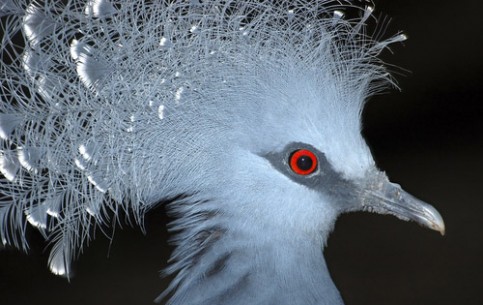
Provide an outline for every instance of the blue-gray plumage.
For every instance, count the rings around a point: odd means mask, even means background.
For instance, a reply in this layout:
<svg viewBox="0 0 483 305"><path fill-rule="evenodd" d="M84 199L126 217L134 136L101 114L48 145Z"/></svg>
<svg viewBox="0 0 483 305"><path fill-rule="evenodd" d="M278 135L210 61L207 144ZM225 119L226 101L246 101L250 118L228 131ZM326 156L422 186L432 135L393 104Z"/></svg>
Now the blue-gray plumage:
<svg viewBox="0 0 483 305"><path fill-rule="evenodd" d="M370 211L414 221L444 233L444 221L433 207L413 197L394 184L376 166L362 135L360 117L365 100L389 84L395 84L377 56L391 43L406 40L402 33L382 41L368 36L366 24L374 10L370 5L359 9L354 1L197 1L44 1L8 0L0 3L3 31L1 43L0 166L0 236L3 243L27 249L26 224L34 225L53 246L48 264L53 273L69 277L71 262L90 238L95 224L115 226L122 209L141 227L145 213L162 201L170 200L169 209L176 219L170 226L176 248L166 273L176 275L159 300L169 296L170 305L323 304L337 305L343 302L329 275L322 251L339 214L354 211ZM344 18L344 9L359 11L358 18Z"/></svg>

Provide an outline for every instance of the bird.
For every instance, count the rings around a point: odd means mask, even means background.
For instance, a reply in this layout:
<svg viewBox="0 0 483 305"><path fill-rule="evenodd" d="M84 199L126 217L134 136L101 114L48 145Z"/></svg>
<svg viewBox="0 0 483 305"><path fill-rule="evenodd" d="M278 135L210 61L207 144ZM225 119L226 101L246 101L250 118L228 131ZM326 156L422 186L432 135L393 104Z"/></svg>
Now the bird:
<svg viewBox="0 0 483 305"><path fill-rule="evenodd" d="M2 24L0 78L0 238L3 245L28 251L27 231L34 228L42 234L50 248L48 266L54 274L71 279L73 263L100 227L113 227L126 221L143 228L145 214L163 204L174 221L168 225L174 250L164 274L174 276L170 284L155 301L171 304L207 305L286 304L340 305L344 302L332 280L324 258L324 247L337 219L343 213L363 211L392 215L406 221L413 221L444 234L445 224L437 209L406 192L378 168L362 133L361 113L368 98L396 85L389 66L380 57L381 52L408 38L400 32L386 38L384 31L371 30L371 24L378 24L369 1L187 0L133 1L97 0L42 1L4 0L0 5Z"/></svg>

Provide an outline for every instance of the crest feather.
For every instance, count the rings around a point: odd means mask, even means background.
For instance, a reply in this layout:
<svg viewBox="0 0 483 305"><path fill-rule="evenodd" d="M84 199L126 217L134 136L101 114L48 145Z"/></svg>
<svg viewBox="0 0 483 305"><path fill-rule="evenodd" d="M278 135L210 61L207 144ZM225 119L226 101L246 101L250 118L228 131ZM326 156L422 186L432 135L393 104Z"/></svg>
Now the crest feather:
<svg viewBox="0 0 483 305"><path fill-rule="evenodd" d="M358 8L346 1L210 1L34 1L6 0L0 6L0 17L4 18L0 58L1 103L0 108L0 235L2 242L26 249L25 226L26 222L40 229L53 246L49 263L53 273L69 276L70 262L89 239L94 223L114 225L117 219L106 217L107 212L115 215L120 209L131 212L136 223L142 224L144 212L161 199L199 191L190 187L200 185L203 159L213 146L224 147L230 133L245 134L245 126L254 128L258 123L257 109L285 109L295 101L270 99L265 97L292 95L286 88L294 84L301 86L307 96L316 96L331 89L331 99L319 99L316 108L341 107L359 116L365 98L379 90L383 83L391 82L385 69L376 57L388 44L404 40L402 34L379 42L366 35L366 22L372 14L372 7L361 8L357 18L345 19L343 10ZM357 97L343 97L349 92ZM295 82L303 74L303 81Z"/></svg>

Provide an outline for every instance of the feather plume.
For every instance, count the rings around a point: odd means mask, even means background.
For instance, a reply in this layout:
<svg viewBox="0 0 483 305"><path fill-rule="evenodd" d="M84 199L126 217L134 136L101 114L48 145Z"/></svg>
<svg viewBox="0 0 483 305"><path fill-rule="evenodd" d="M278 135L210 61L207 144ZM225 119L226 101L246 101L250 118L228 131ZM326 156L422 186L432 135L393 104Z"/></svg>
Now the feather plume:
<svg viewBox="0 0 483 305"><path fill-rule="evenodd" d="M38 228L53 245L49 261L50 269L56 274L69 276L71 262L90 238L94 224L115 225L117 210L129 211L135 223L142 225L143 215L159 201L185 194L198 194L196 200L201 201L209 197L206 193L218 180L205 171L204 165L216 162L220 152L235 147L274 147L273 135L280 122L292 120L289 110L298 107L319 113L321 109L340 109L348 116L343 118L320 117L318 124L337 124L343 129L359 129L359 118L364 100L392 82L377 55L391 43L405 40L403 34L381 41L373 40L366 32L366 24L372 13L372 6L362 7L357 18L345 18L342 11L362 6L343 1L217 1L122 1L104 0L82 1L34 1L6 0L0 6L2 25L0 79L0 173L0 235L3 243L26 249L26 223ZM195 205L180 204L177 210L182 219L173 226L184 229L178 245L186 245L176 252L172 272L182 270L192 255L186 255L194 245L188 245L203 221ZM317 106L300 97L300 88L305 96L316 97Z"/></svg>

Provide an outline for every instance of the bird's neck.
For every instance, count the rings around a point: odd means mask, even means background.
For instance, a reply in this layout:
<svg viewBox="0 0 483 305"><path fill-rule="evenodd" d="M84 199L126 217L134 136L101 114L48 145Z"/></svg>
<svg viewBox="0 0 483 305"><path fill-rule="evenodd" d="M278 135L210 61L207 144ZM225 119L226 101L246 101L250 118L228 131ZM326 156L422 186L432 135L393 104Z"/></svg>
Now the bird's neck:
<svg viewBox="0 0 483 305"><path fill-rule="evenodd" d="M229 305L264 304L291 305L295 304L312 305L339 305L343 304L339 294L330 277L323 255L323 245L308 238L294 240L294 235L290 238L264 238L260 236L278 236L260 230L255 237L247 233L224 232L205 250L201 251L199 256L193 259L190 266L181 270L182 276L178 275L177 288L171 301L171 305L185 304L196 305Z"/></svg>

